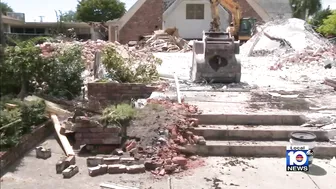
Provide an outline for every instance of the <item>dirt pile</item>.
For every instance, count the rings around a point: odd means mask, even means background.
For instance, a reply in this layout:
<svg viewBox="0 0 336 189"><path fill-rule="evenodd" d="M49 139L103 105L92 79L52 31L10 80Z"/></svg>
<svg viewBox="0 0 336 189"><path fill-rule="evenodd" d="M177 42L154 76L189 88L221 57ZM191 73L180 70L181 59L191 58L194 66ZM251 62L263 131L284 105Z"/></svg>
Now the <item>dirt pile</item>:
<svg viewBox="0 0 336 189"><path fill-rule="evenodd" d="M241 47L242 54L249 56L274 56L278 58L278 64L293 63L309 63L313 62L317 63L321 63L327 60L331 60L336 59L336 51L328 40L318 35L312 28L312 27L303 20L293 18L285 20L280 20L269 22L259 28L259 32Z"/></svg>
<svg viewBox="0 0 336 189"><path fill-rule="evenodd" d="M193 118L188 118L187 114L194 114L198 112L197 107L183 103L181 104L165 100L159 100L149 99L148 104L141 112L139 119L134 120L132 124L127 129L127 134L129 138L125 145L124 149L132 154L137 159L145 159L145 168L153 173L153 174L163 176L163 175L177 172L197 166L202 165L202 160L198 160L196 156L191 156L192 154L184 146L188 144L195 144L204 145L206 142L203 137L194 135L191 131L193 127L198 127L198 120Z"/></svg>

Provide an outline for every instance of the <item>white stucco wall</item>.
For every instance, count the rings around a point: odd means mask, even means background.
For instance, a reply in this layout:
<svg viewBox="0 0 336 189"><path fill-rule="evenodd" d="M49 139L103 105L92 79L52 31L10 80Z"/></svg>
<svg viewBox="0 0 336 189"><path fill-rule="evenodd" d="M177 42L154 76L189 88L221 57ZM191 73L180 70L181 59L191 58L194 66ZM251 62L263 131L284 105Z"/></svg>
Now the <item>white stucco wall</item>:
<svg viewBox="0 0 336 189"><path fill-rule="evenodd" d="M175 9L167 10L168 11L172 11L167 14L164 14L163 19L163 28L175 27L178 28L180 36L183 38L193 39L194 38L202 38L202 34L203 30L208 31L212 20L211 16L211 12L209 0L183 0L177 5ZM186 19L186 4L205 4L204 9L205 14L203 20L194 20ZM229 13L219 5L219 10L221 22L221 27L225 32L225 30L229 24Z"/></svg>

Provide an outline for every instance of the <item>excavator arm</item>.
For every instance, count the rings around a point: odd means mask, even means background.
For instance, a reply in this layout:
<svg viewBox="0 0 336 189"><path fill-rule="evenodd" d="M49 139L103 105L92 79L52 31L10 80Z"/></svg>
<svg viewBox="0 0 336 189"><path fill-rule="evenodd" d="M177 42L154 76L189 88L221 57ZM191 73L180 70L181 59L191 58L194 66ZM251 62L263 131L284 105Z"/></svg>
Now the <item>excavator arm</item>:
<svg viewBox="0 0 336 189"><path fill-rule="evenodd" d="M213 21L211 22L211 26L210 31L220 31L220 18L218 9L218 5L220 5L222 6L231 13L232 17L232 21L234 26L234 35L237 35L238 30L239 31L241 15L241 9L238 3L233 0L210 0L211 6L212 17Z"/></svg>

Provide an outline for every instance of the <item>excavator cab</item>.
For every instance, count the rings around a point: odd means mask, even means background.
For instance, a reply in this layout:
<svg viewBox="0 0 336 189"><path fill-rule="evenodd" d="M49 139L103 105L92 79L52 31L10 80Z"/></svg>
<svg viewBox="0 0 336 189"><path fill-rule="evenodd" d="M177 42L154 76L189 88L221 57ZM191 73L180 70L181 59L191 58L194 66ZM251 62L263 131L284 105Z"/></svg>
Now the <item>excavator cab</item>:
<svg viewBox="0 0 336 189"><path fill-rule="evenodd" d="M240 41L241 42L243 43L249 40L254 34L256 30L255 27L256 23L256 19L254 18L242 18L240 22L240 25L238 33L238 37Z"/></svg>

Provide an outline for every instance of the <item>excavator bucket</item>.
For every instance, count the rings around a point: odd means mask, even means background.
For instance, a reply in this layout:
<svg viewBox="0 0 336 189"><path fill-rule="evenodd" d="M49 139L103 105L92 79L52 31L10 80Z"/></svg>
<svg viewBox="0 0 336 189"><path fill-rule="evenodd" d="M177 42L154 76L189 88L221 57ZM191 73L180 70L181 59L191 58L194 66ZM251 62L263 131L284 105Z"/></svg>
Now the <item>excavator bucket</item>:
<svg viewBox="0 0 336 189"><path fill-rule="evenodd" d="M191 71L190 75L193 82L203 82L201 81L227 83L234 82L239 83L241 76L241 66L240 62L236 56L236 54L239 54L239 41L236 43L229 33L221 32L203 32L203 41L195 41L193 47L193 59Z"/></svg>

